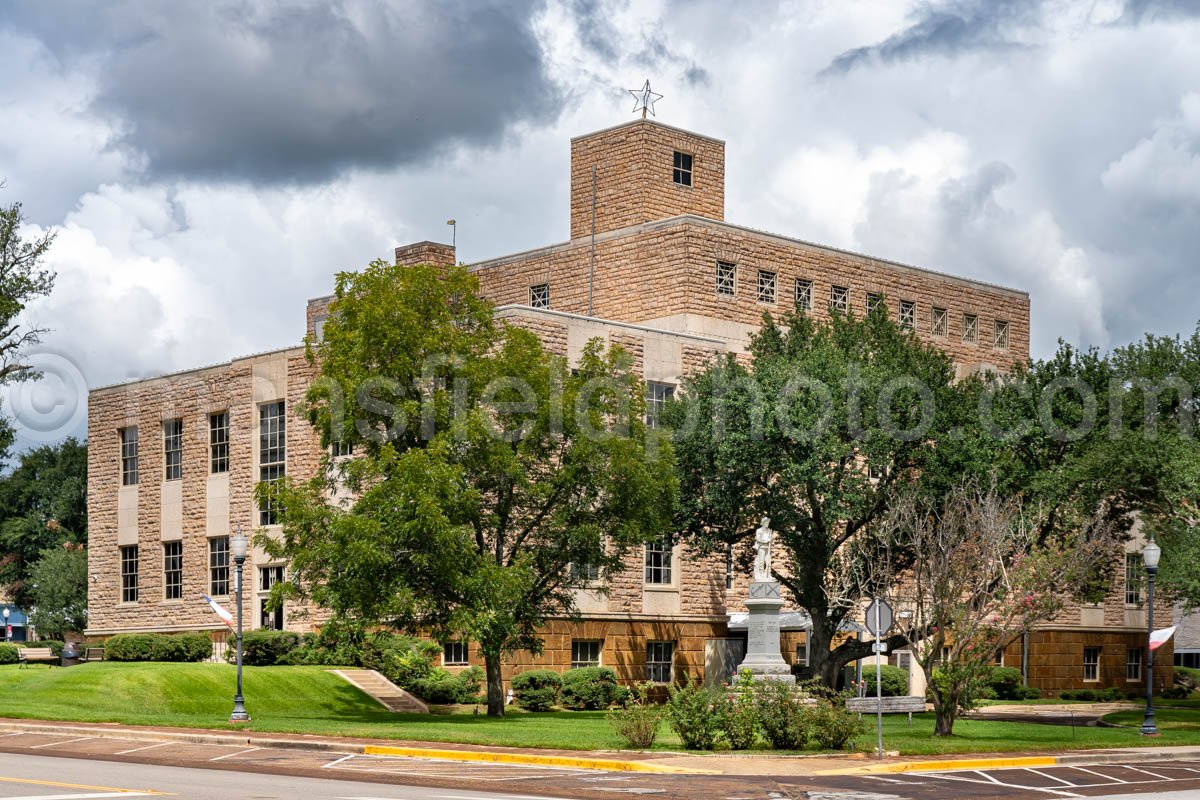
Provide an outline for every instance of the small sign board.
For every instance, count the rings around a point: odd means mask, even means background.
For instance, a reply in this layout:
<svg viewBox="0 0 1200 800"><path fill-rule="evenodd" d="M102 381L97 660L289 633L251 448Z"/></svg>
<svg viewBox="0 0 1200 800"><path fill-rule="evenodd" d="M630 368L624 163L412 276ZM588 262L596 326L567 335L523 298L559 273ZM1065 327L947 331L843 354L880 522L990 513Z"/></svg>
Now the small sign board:
<svg viewBox="0 0 1200 800"><path fill-rule="evenodd" d="M893 610L886 600L877 597L867 608L865 618L865 626L870 633L877 636L885 633L892 627L894 620Z"/></svg>
<svg viewBox="0 0 1200 800"><path fill-rule="evenodd" d="M884 653L884 654L888 652L888 647L886 643L882 642L874 642L873 645L873 652L878 653Z"/></svg>

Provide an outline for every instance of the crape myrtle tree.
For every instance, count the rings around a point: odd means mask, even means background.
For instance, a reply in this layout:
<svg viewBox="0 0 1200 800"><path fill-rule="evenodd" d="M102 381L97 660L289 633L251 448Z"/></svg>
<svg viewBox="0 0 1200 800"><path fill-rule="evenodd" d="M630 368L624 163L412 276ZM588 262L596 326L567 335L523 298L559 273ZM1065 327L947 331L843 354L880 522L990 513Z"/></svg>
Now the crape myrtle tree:
<svg viewBox="0 0 1200 800"><path fill-rule="evenodd" d="M676 485L669 442L647 439L642 384L627 353L590 342L573 371L528 331L497 322L474 277L462 267L398 266L377 260L361 272L340 274L322 341L310 341L309 356L321 370L300 411L320 432L324 446L338 441L353 447L353 459L327 459L319 476L307 482L259 485L260 498L278 505L283 536L264 545L290 562L291 580L280 586L279 595L307 596L342 620L474 641L486 663L488 715L504 715L502 657L517 650L541 651L540 630L550 617L575 614L574 593L595 577L620 571L627 548L660 537L668 528Z"/></svg>
<svg viewBox="0 0 1200 800"><path fill-rule="evenodd" d="M942 481L946 473L963 470L960 461L973 458L972 438L954 434L970 418L948 357L890 321L881 305L862 320L838 313L821 323L801 313L788 314L779 326L768 316L751 344L749 366L727 356L685 382L680 400L670 406L665 416L673 429L680 484L676 526L701 549L733 545L750 537L760 517L769 516L783 557L774 575L811 618L811 666L818 679L833 687L843 665L871 654L871 644L839 635L845 621L860 609L864 601L888 587L848 562L871 557L869 549L856 545L888 511L900 491L915 480ZM893 556L903 564L907 555L897 550Z"/></svg>

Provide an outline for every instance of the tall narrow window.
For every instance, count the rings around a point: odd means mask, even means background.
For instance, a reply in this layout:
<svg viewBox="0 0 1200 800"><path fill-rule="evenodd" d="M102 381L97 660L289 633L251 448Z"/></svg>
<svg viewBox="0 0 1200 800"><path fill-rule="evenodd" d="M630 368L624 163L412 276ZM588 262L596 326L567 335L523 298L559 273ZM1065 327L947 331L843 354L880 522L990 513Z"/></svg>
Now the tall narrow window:
<svg viewBox="0 0 1200 800"><path fill-rule="evenodd" d="M600 666L601 661L602 641L596 640L580 640L572 639L571 669Z"/></svg>
<svg viewBox="0 0 1200 800"><path fill-rule="evenodd" d="M229 559L230 555L229 542L229 537L217 537L209 539L209 559L210 581L209 593L214 596L223 596L230 594L230 580Z"/></svg>
<svg viewBox="0 0 1200 800"><path fill-rule="evenodd" d="M732 589L734 584L734 550L732 542L726 545L725 562L725 587L727 591Z"/></svg>
<svg viewBox="0 0 1200 800"><path fill-rule="evenodd" d="M229 415L228 411L209 414L210 434L210 472L214 474L228 472L229 466Z"/></svg>
<svg viewBox="0 0 1200 800"><path fill-rule="evenodd" d="M838 286L831 286L830 291L830 309L836 311L843 313L848 313L850 309L849 295L849 291L848 287Z"/></svg>
<svg viewBox="0 0 1200 800"><path fill-rule="evenodd" d="M808 312L812 310L813 296L813 281L806 279L797 279L795 286L795 303L797 310Z"/></svg>
<svg viewBox="0 0 1200 800"><path fill-rule="evenodd" d="M933 307L931 311L931 322L930 327L932 335L940 337L944 337L948 335L948 311L943 308Z"/></svg>
<svg viewBox="0 0 1200 800"><path fill-rule="evenodd" d="M1127 651L1126 668L1126 681L1140 681L1142 677L1142 664L1143 652L1141 648L1129 648Z"/></svg>
<svg viewBox="0 0 1200 800"><path fill-rule="evenodd" d="M550 287L548 283L542 284L534 285L530 287L530 306L536 308L550 308Z"/></svg>
<svg viewBox="0 0 1200 800"><path fill-rule="evenodd" d="M138 430L136 426L119 429L121 453L121 463L122 485L136 485L139 481L138 475L139 467L138 442Z"/></svg>
<svg viewBox="0 0 1200 800"><path fill-rule="evenodd" d="M1135 606L1141 604L1141 588L1144 575L1144 570L1140 553L1125 553L1125 604Z"/></svg>
<svg viewBox="0 0 1200 800"><path fill-rule="evenodd" d="M716 266L716 293L721 296L734 296L736 291L736 265L728 262L717 261Z"/></svg>
<svg viewBox="0 0 1200 800"><path fill-rule="evenodd" d="M672 561L673 545L669 536L646 545L645 550L645 583L653 585L668 585L672 583Z"/></svg>
<svg viewBox="0 0 1200 800"><path fill-rule="evenodd" d="M121 586L121 601L127 603L137 602L139 598L139 572L138 545L120 546Z"/></svg>
<svg viewBox="0 0 1200 800"><path fill-rule="evenodd" d="M646 680L653 683L668 684L672 682L675 641L656 641L647 643L646 672Z"/></svg>
<svg viewBox="0 0 1200 800"><path fill-rule="evenodd" d="M964 314L963 319L963 327L962 342L976 344L978 340L978 316L973 314Z"/></svg>
<svg viewBox="0 0 1200 800"><path fill-rule="evenodd" d="M165 465L164 480L180 480L182 475L183 422L181 418L164 421L164 461Z"/></svg>
<svg viewBox="0 0 1200 800"><path fill-rule="evenodd" d="M899 324L901 328L911 330L915 328L916 316L916 305L914 301L901 301L899 304Z"/></svg>
<svg viewBox="0 0 1200 800"><path fill-rule="evenodd" d="M757 298L758 302L771 304L775 304L777 275L774 271L759 270L757 282Z"/></svg>
<svg viewBox="0 0 1200 800"><path fill-rule="evenodd" d="M1099 681L1099 671L1100 647L1085 647L1083 659L1083 680L1088 681Z"/></svg>
<svg viewBox="0 0 1200 800"><path fill-rule="evenodd" d="M809 666L810 654L808 637L806 636L805 642L796 646L796 654L795 665L801 667L807 668Z"/></svg>
<svg viewBox="0 0 1200 800"><path fill-rule="evenodd" d="M284 478L286 469L286 421L284 401L276 401L260 405L260 428L259 432L260 446L259 458L260 472L260 482L273 482ZM260 506L259 525L273 525L277 523L277 510L271 500L267 498Z"/></svg>
<svg viewBox="0 0 1200 800"><path fill-rule="evenodd" d="M997 319L994 323L994 328L993 345L995 349L1002 350L1007 350L1009 346L1009 322Z"/></svg>
<svg viewBox="0 0 1200 800"><path fill-rule="evenodd" d="M681 186L693 186L692 178L693 158L691 154L675 151L673 155L673 182Z"/></svg>
<svg viewBox="0 0 1200 800"><path fill-rule="evenodd" d="M278 608L272 608L269 594L272 587L284 579L284 567L280 565L259 567L259 620L260 628L271 630L284 630L284 610L281 604Z"/></svg>
<svg viewBox="0 0 1200 800"><path fill-rule="evenodd" d="M866 312L869 314L883 304L883 295L879 293L871 292L866 293Z"/></svg>
<svg viewBox="0 0 1200 800"><path fill-rule="evenodd" d="M182 542L176 541L163 543L164 561L164 599L173 600L182 598L183 574L183 551Z"/></svg>
<svg viewBox="0 0 1200 800"><path fill-rule="evenodd" d="M655 428L659 427L662 412L667 402L673 399L674 385L667 383L652 381L646 381L646 423L648 427Z"/></svg>

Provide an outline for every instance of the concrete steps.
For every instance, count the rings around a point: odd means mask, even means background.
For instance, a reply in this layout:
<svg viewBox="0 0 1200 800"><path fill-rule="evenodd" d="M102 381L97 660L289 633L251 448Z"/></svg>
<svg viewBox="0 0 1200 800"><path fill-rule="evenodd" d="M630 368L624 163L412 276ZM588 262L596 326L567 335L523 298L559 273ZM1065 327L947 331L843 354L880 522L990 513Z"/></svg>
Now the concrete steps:
<svg viewBox="0 0 1200 800"><path fill-rule="evenodd" d="M428 706L423 702L405 690L397 686L376 671L363 669L340 669L331 671L373 698L385 707L394 712L407 713L429 713Z"/></svg>

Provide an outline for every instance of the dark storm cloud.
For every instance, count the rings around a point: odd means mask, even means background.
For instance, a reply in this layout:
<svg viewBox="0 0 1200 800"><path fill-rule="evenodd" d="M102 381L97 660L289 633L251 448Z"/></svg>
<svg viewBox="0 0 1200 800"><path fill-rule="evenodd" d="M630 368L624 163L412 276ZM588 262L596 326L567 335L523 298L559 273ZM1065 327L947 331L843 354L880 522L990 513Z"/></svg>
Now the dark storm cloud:
<svg viewBox="0 0 1200 800"><path fill-rule="evenodd" d="M844 73L866 63L889 63L927 56L952 56L968 50L1008 48L1018 46L1010 36L1013 29L1038 18L1039 3L1032 0L1014 0L1010 2L996 2L992 0L968 0L960 2L924 7L914 22L908 27L877 44L851 49L839 55L822 71L822 75Z"/></svg>
<svg viewBox="0 0 1200 800"><path fill-rule="evenodd" d="M356 2L304 3L155 2L138 0L92 5L37 1L0 11L0 26L36 36L66 67L90 70L99 86L91 111L113 120L121 145L142 157L150 175L283 182L319 182L349 167L386 167L422 159L451 141L485 144L497 141L514 122L548 122L558 113L557 92L546 74L539 45L529 23L537 3L463 0L433 4Z"/></svg>

